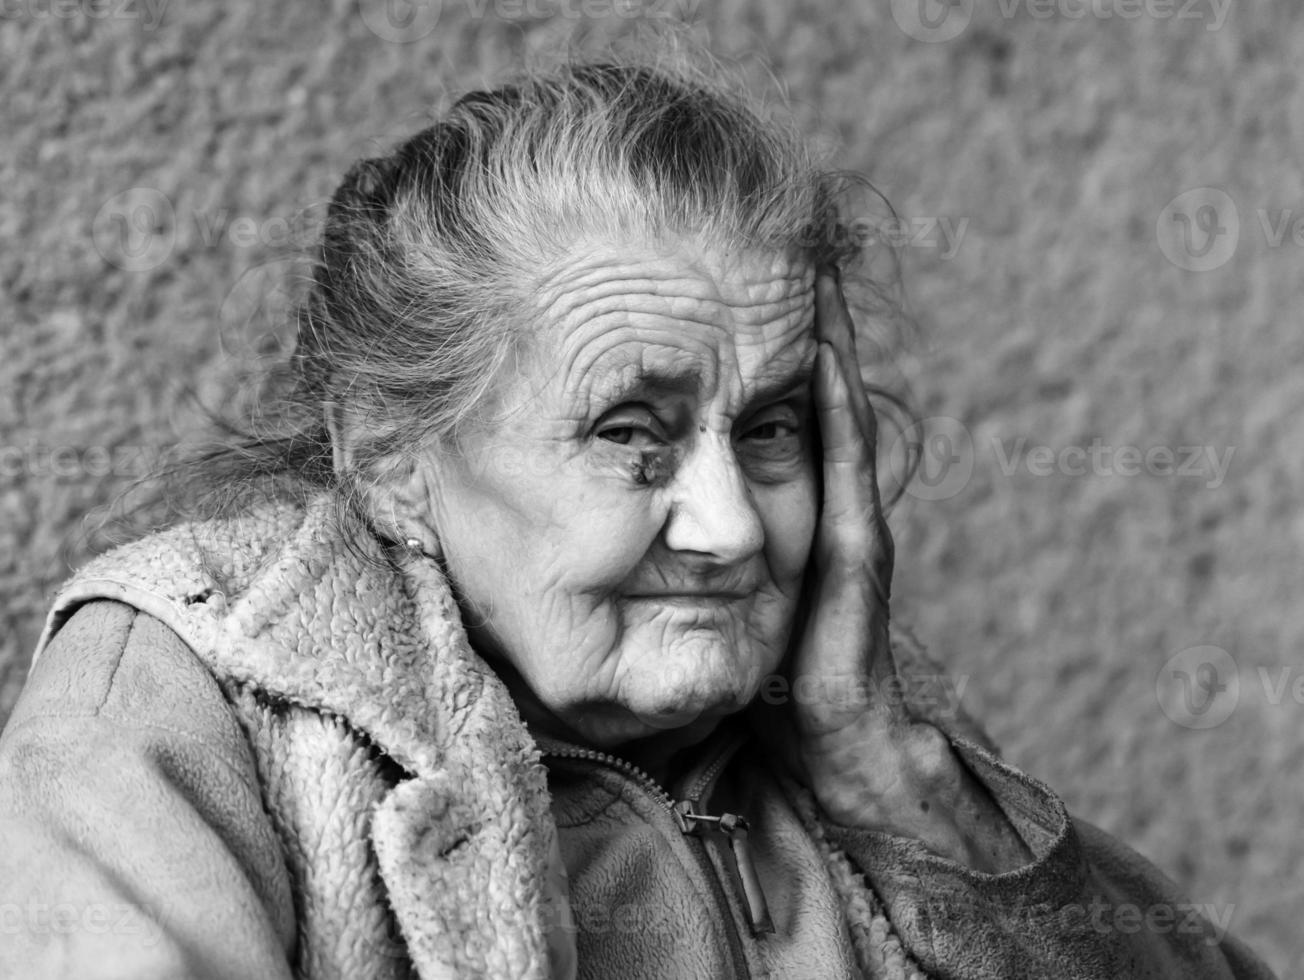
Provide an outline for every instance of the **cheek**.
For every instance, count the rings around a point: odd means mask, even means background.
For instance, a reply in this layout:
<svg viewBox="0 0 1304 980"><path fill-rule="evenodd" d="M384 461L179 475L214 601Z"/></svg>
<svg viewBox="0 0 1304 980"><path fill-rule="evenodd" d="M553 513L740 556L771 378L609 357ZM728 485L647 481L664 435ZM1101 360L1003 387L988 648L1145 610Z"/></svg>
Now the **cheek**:
<svg viewBox="0 0 1304 980"><path fill-rule="evenodd" d="M555 524L546 546L553 548L558 563L573 570L567 577L579 591L600 591L618 586L645 559L664 522L664 516L653 492L636 486L624 472L615 477L605 474L594 476L580 468L582 472L566 474L555 486L556 500L551 512Z"/></svg>
<svg viewBox="0 0 1304 980"><path fill-rule="evenodd" d="M766 488L757 496L757 504L766 533L766 558L775 581L786 592L795 585L799 585L807 565L818 518L817 490L813 475L807 475L802 478L779 486Z"/></svg>
<svg viewBox="0 0 1304 980"><path fill-rule="evenodd" d="M552 645L574 641L567 631L580 627L587 618L606 613L605 598L643 560L659 529L659 519L647 492L632 492L628 481L590 473L580 464L562 464L549 472L505 477L490 484L461 485L446 523L456 529L459 562L450 554L450 567L459 567L469 592L492 591L498 619L508 621L516 643Z"/></svg>

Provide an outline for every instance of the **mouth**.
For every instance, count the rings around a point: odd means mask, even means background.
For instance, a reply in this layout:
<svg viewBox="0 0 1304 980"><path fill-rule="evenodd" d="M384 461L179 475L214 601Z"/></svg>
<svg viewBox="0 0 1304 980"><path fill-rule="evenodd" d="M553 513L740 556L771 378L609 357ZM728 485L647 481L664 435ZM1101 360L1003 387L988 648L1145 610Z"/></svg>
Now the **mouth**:
<svg viewBox="0 0 1304 980"><path fill-rule="evenodd" d="M630 594L625 597L628 601L653 603L663 605L700 607L701 606L721 606L740 601L748 597L751 593L742 591L715 591L711 592L674 592Z"/></svg>

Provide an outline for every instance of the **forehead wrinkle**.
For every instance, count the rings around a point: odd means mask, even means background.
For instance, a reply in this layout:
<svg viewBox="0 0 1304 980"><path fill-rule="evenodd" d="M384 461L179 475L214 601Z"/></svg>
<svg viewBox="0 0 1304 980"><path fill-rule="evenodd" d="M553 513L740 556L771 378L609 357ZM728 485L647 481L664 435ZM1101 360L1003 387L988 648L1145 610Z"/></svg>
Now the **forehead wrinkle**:
<svg viewBox="0 0 1304 980"><path fill-rule="evenodd" d="M615 375L622 379L605 386L608 391L627 387L641 377L659 376L666 379L685 379L685 385L672 385L687 388L687 379L693 379L692 387L700 391L703 385L713 387L718 373L717 352L705 339L668 326L658 330L626 323L613 329L602 329L598 324L586 324L581 337L570 337L562 349L559 371L563 379L563 391L567 396L580 397L598 387L603 377ZM683 367L672 366L675 361L691 361ZM649 371L649 362L657 366Z"/></svg>
<svg viewBox="0 0 1304 980"><path fill-rule="evenodd" d="M795 304L814 303L814 273L804 269L794 269L784 274L777 275L770 272L746 277L727 275L719 279L729 292L741 294L727 299L730 304L740 309L770 305L779 305L785 308Z"/></svg>
<svg viewBox="0 0 1304 980"><path fill-rule="evenodd" d="M753 256L712 253L691 248L664 254L643 252L630 259L608 248L564 259L540 281L536 300L546 322L536 334L539 358L561 377L564 392L581 395L605 354L625 344L653 345L682 355L693 349L713 377L701 379L716 393L721 369L738 381L729 400L743 394L745 368L796 342L804 325L814 320L814 273L807 263L777 254L758 262ZM629 378L628 365L648 363L642 351L618 357L617 372ZM779 338L765 337L765 328L778 328ZM669 373L655 370L637 373L654 376ZM592 343L600 338L606 341L595 350ZM762 383L755 377L747 388Z"/></svg>
<svg viewBox="0 0 1304 980"><path fill-rule="evenodd" d="M813 320L813 300L803 296L797 296L778 301L748 304L735 304L727 306L728 316L727 323L736 337L747 337L767 327L774 327L787 333L786 321L796 321Z"/></svg>
<svg viewBox="0 0 1304 980"><path fill-rule="evenodd" d="M742 324L746 328L755 327L759 329L734 329L733 334L734 344L742 358L760 362L760 367L753 373L758 376L766 372L770 363L784 356L784 352L795 347L803 350L797 356L799 360L804 356L814 358L814 312L813 293L790 298L779 313L756 324Z"/></svg>
<svg viewBox="0 0 1304 980"><path fill-rule="evenodd" d="M651 391L658 388L724 395L726 416L759 399L799 387L802 374L809 378L816 347L807 317L791 317L779 338L760 337L762 344L751 345L754 332L704 323L706 337L684 330L685 320L644 313L638 317L652 322L638 325L625 322L614 328L606 327L604 318L584 324L565 340L559 373L564 374L563 391L567 397L582 399L634 392L641 386ZM721 391L722 377L733 377L735 384ZM600 379L617 374L620 379L604 385ZM677 362L690 361L682 367Z"/></svg>
<svg viewBox="0 0 1304 980"><path fill-rule="evenodd" d="M662 346L700 346L707 355L712 350L704 338L686 327L696 327L702 335L726 330L727 305L700 297L685 297L683 293L631 292L631 281L604 277L594 290L578 287L569 289L543 308L547 323L535 336L535 347L560 351L559 371L569 379L585 375L592 367L592 363L582 363L581 358L596 340L625 332L634 333L628 342L641 339L645 342L674 339ZM601 357L601 349L592 358Z"/></svg>
<svg viewBox="0 0 1304 980"><path fill-rule="evenodd" d="M814 272L807 261L778 253L769 256L769 263L755 262L753 253L715 255L689 243L689 248L641 255L624 261L607 246L586 254L564 258L535 283L540 310L558 323L574 314L588 302L599 301L614 295L632 296L640 292L647 296L668 297L675 301L700 301L740 311L779 303L781 316L792 303L813 302ZM566 305L567 296L581 296L579 304Z"/></svg>
<svg viewBox="0 0 1304 980"><path fill-rule="evenodd" d="M696 302L715 308L725 305L715 284L702 278L678 272L657 276L655 270L649 271L647 262L620 264L602 262L577 273L572 268L560 283L539 291L539 311L554 323L563 324L578 317L591 318L596 313L585 313L586 307L604 304L606 300L616 299L619 306L640 297L644 299L667 300L671 303Z"/></svg>
<svg viewBox="0 0 1304 980"><path fill-rule="evenodd" d="M732 365L732 372L736 382L736 397L729 396L723 414L725 418L739 415L750 407L801 391L811 380L815 361L816 343L808 334L800 334L779 345L777 350L763 355L759 365L749 378L745 376L742 359L735 359ZM796 346L800 352L794 357L789 352Z"/></svg>
<svg viewBox="0 0 1304 980"><path fill-rule="evenodd" d="M806 344L796 364L792 366L781 354L768 362L745 391L745 402L750 403L769 400L807 387L813 378L816 345L811 342Z"/></svg>

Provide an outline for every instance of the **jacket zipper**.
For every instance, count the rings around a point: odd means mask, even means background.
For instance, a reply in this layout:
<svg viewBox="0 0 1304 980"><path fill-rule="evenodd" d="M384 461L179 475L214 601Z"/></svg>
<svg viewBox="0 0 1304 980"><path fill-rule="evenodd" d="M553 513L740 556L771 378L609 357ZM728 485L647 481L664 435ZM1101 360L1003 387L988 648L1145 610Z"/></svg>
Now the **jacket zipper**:
<svg viewBox="0 0 1304 980"><path fill-rule="evenodd" d="M742 891L749 928L754 937L759 938L776 932L748 842L749 823L743 816L726 812L715 816L696 810L702 795L732 758L744 739L736 736L725 748L716 759L685 791L685 798L673 804L677 824L684 833L700 835L703 830L714 829L726 834L734 861L734 869Z"/></svg>
<svg viewBox="0 0 1304 980"><path fill-rule="evenodd" d="M759 938L776 932L747 840L749 824L741 815L726 812L716 816L698 811L699 797L725 767L742 741L740 737L729 744L716 760L694 781L685 799L676 801L657 781L641 768L619 757L595 750L573 747L547 748L542 755L594 761L620 770L639 784L667 811L683 835L701 837L704 830L713 829L723 833L729 841L735 874L744 898L745 912L752 935Z"/></svg>
<svg viewBox="0 0 1304 980"><path fill-rule="evenodd" d="M775 931L759 878L756 873L748 842L749 824L743 816L726 812L717 816L695 812L694 800L686 800L675 803L675 815L683 833L696 834L706 828L713 828L724 833L728 838L734 860L734 868L742 890L749 926L753 936L759 938Z"/></svg>

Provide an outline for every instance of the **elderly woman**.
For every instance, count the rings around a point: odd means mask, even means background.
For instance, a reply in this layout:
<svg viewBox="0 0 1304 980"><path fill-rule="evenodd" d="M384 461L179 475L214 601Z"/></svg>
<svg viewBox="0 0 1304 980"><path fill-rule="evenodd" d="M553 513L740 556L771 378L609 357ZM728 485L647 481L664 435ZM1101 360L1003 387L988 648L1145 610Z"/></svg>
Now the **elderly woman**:
<svg viewBox="0 0 1304 980"><path fill-rule="evenodd" d="M833 177L816 169L798 142L715 83L665 69L591 63L469 96L391 155L355 165L333 199L273 434L263 431L205 462L210 482L259 490L212 517L158 533L91 561L58 595L26 689L0 741L0 974L25 978L528 977L1267 977L1254 955L1183 903L1170 882L1135 854L1069 815L1050 790L1002 762L972 723L930 699L902 700L926 664L907 634L888 627L893 550L876 487L876 429L838 271L856 259Z"/></svg>

